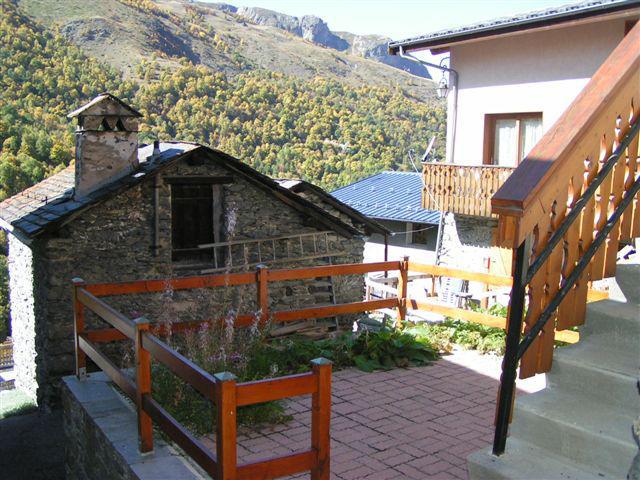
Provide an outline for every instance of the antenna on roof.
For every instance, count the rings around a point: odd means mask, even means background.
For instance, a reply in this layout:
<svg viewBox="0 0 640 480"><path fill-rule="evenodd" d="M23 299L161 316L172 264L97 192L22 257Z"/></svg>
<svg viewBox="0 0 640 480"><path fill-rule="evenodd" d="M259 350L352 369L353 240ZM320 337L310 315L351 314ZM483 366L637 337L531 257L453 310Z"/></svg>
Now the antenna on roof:
<svg viewBox="0 0 640 480"><path fill-rule="evenodd" d="M433 136L430 141L422 157L421 162L422 163L426 163L430 161L430 154L435 142L436 136Z"/></svg>
<svg viewBox="0 0 640 480"><path fill-rule="evenodd" d="M436 137L434 135L430 141L421 159L421 164L430 163L430 154L435 142ZM408 153L409 160L414 169L416 173L421 173L421 170L418 169L416 164L414 160L415 151L411 148Z"/></svg>

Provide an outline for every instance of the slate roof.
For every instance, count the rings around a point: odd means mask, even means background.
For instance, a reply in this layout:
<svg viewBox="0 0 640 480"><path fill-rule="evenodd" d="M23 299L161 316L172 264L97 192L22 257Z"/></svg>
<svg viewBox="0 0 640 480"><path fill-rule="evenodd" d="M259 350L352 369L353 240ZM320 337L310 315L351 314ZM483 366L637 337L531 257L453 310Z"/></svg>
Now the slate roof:
<svg viewBox="0 0 640 480"><path fill-rule="evenodd" d="M153 144L138 148L138 158L141 166L135 171L116 180L84 197L74 198L75 170L72 166L9 198L0 203L0 227L14 234L24 241L37 236L48 230L54 230L84 210L141 182L182 157L199 152L203 155L221 162L224 167L239 174L255 186L267 192L294 209L310 217L318 223L343 235L362 235L361 231L344 222L320 207L283 187L269 177L258 172L250 166L223 152L194 143L172 142L164 142L159 144L160 154L149 160L153 152Z"/></svg>
<svg viewBox="0 0 640 480"><path fill-rule="evenodd" d="M623 10L640 7L640 0L589 0L581 2L570 4L504 17L488 20L465 26L438 31L421 36L398 41L389 42L389 53L397 54L401 45L407 51L412 49L433 48L469 38L475 38L522 30L539 26L563 22Z"/></svg>
<svg viewBox="0 0 640 480"><path fill-rule="evenodd" d="M375 219L402 221L420 223L439 224L440 212L436 211L426 210L421 207L422 181L420 173L387 171L364 179L334 191L332 195L342 202L357 210L362 214Z"/></svg>
<svg viewBox="0 0 640 480"><path fill-rule="evenodd" d="M107 195L128 187L142 180L148 174L170 161L198 147L198 144L180 143L160 143L161 154L150 162L146 159L153 153L153 145L139 148L138 153L140 168L134 172L118 179L106 186L82 198L74 198L75 168L71 166L27 189L3 201L0 205L0 226L12 232L16 229L30 237L37 236L48 227L93 204Z"/></svg>

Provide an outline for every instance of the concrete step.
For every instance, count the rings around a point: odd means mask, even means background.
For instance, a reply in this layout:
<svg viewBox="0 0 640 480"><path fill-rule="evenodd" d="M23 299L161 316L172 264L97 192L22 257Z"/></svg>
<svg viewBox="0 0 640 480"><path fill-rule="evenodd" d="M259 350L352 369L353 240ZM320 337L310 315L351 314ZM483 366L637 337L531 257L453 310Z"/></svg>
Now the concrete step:
<svg viewBox="0 0 640 480"><path fill-rule="evenodd" d="M490 448L483 449L472 454L468 459L469 477L475 480L492 480L515 479L529 480L534 479L590 480L607 480L617 478L606 473L584 469L578 465L539 447L516 438L508 438L506 452L499 457L493 456Z"/></svg>
<svg viewBox="0 0 640 480"><path fill-rule="evenodd" d="M513 423L510 430L513 437L534 445L553 454L568 458L577 463L588 466L592 471L608 473L619 478L624 478L638 450L631 430L632 424L640 409L629 409L609 405L605 406L599 401L577 396L574 392L562 392L552 387L540 392L517 398ZM592 385L585 385L586 389L592 388Z"/></svg>
<svg viewBox="0 0 640 480"><path fill-rule="evenodd" d="M587 317L584 325L580 327L581 342L599 342L604 346L605 342L618 349L622 346L635 348L640 342L640 305L619 302L611 300L602 300L588 305Z"/></svg>
<svg viewBox="0 0 640 480"><path fill-rule="evenodd" d="M559 348L554 353L553 365L551 371L547 375L547 383L549 387L574 393L577 399L585 398L600 401L604 405L615 405L638 412L640 402L640 398L637 385L638 371L640 367L640 341L632 348L623 348L616 346L602 345L598 342L582 341L575 345Z"/></svg>
<svg viewBox="0 0 640 480"><path fill-rule="evenodd" d="M640 305L640 265L631 263L623 264L618 263L616 267L615 285L611 290L610 298L621 299L625 301L636 305Z"/></svg>

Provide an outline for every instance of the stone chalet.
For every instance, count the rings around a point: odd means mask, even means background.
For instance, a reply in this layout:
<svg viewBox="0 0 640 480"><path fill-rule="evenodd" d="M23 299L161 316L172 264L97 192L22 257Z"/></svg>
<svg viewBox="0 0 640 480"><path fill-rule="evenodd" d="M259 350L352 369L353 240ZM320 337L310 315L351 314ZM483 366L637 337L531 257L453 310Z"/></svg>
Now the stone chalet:
<svg viewBox="0 0 640 480"><path fill-rule="evenodd" d="M214 272L248 270L259 264L281 267L316 264L362 262L364 238L374 233L384 234L387 230L315 187L302 195L284 187L235 158L219 151L193 143L173 142L138 145L138 112L110 94L102 94L68 116L77 120L75 165L0 203L0 227L8 231L11 321L17 387L46 405L57 401L58 379L74 369L73 317L70 285L75 276L89 282L122 281ZM224 316L230 311L256 312L255 295L230 286L222 292L207 290L173 292L130 299L116 305L123 313L157 319L186 320L204 314ZM331 278L321 288L315 280L293 282L271 292L271 301L279 310L323 303L359 301L363 293L362 279L334 285ZM327 319L332 328L339 327L336 320Z"/></svg>

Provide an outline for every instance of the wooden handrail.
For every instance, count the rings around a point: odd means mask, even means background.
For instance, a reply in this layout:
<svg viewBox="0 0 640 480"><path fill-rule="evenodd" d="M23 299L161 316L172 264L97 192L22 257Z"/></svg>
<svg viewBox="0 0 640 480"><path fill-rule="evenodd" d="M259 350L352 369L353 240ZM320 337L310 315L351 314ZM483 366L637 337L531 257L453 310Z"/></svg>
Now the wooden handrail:
<svg viewBox="0 0 640 480"><path fill-rule="evenodd" d="M411 271L430 274L434 276L439 276L455 278L484 283L489 285L504 286L512 286L512 277L510 276L489 274L481 272L475 272L446 267L438 265L422 264L414 262L409 262L408 270Z"/></svg>
<svg viewBox="0 0 640 480"><path fill-rule="evenodd" d="M562 232L562 240L552 249L546 248L550 238L581 199L583 193L594 182L605 163L638 121L640 109L640 24L637 24L620 43L557 122L542 138L523 162L492 199L493 212L499 214L497 245L517 250L530 238L532 252L527 252L527 263L533 264L539 255L548 255L526 286L529 306L524 321L528 332L554 297L592 243L595 235L605 227L609 215L629 190L640 172L638 160L638 138L632 139L617 160L614 167L597 188L596 195L589 198L575 221ZM551 369L553 350L554 330L562 330L582 324L585 317L589 282L614 275L619 241L640 235L639 207L636 199L615 226L571 291L562 301L555 314L522 359L519 375L523 378Z"/></svg>
<svg viewBox="0 0 640 480"><path fill-rule="evenodd" d="M308 451L290 454L285 456L273 459L247 463L238 467L237 471L238 475L237 480L251 480L267 478L279 478L284 476L288 476L307 471L313 468L317 454L312 449Z"/></svg>
<svg viewBox="0 0 640 480"><path fill-rule="evenodd" d="M206 398L212 401L216 400L213 393L215 382L213 376L191 361L148 332L144 332L142 336L142 347L150 352L152 356L166 366L183 380L192 386Z"/></svg>
<svg viewBox="0 0 640 480"><path fill-rule="evenodd" d="M509 308L505 353L497 406L493 454L500 455L504 453L515 393L517 369L522 379L551 370L556 332L580 325L585 321L589 282L615 275L619 241L640 236L640 211L637 195L640 190L638 155L639 151L640 93L640 23L637 23L609 56L568 109L543 137L492 200L493 212L499 214L497 245L514 249L515 253L512 269L513 283Z"/></svg>
<svg viewBox="0 0 640 480"><path fill-rule="evenodd" d="M80 347L102 371L106 373L109 377L130 399L135 400L136 392L136 384L116 366L106 355L102 354L94 344L88 340L85 334L80 334L78 340L79 345Z"/></svg>
<svg viewBox="0 0 640 480"><path fill-rule="evenodd" d="M309 394L317 392L317 382L313 373L305 373L285 377L247 382L237 386L237 405L242 406Z"/></svg>
<svg viewBox="0 0 640 480"><path fill-rule="evenodd" d="M83 288L78 288L76 292L76 297L77 301L86 307L112 326L116 328L130 339L134 339L136 331L135 325L132 321L109 305L93 295Z"/></svg>
<svg viewBox="0 0 640 480"><path fill-rule="evenodd" d="M143 396L143 406L145 411L157 425L191 457L197 463L207 472L211 473L216 471L217 465L215 456L195 437L184 427L178 422L156 401L149 395Z"/></svg>
<svg viewBox="0 0 640 480"><path fill-rule="evenodd" d="M566 180L584 174L584 160L589 159L596 164L603 152L601 143L605 134L607 143L612 144L615 139L615 131L618 115L622 118L621 128L628 128L629 122L636 117L640 101L638 93L640 62L640 23L636 25L620 43L565 112L535 146L519 166L495 194L491 201L493 213L508 217L519 217L518 229L514 232L513 224L502 226L498 243L510 248L517 247L532 230L541 216L550 214L554 196L567 188ZM582 186L581 182L573 187L578 193Z"/></svg>

